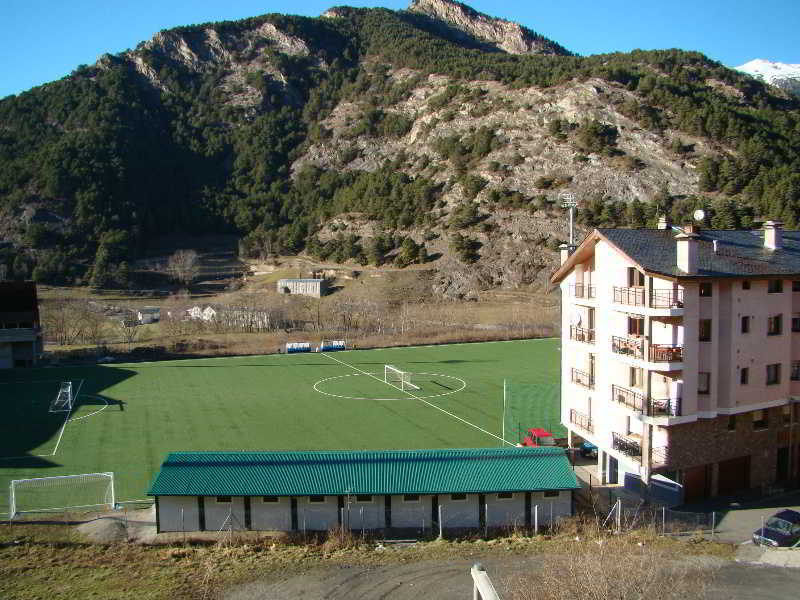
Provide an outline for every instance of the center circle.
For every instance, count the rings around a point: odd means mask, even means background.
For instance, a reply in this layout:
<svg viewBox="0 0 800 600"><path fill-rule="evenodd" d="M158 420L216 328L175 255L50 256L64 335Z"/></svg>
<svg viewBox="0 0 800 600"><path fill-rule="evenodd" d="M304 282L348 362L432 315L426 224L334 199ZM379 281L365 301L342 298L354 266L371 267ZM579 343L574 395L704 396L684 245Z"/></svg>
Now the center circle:
<svg viewBox="0 0 800 600"><path fill-rule="evenodd" d="M415 373L412 375L419 376L435 377L450 380L457 383L459 387L437 394L431 394L423 395L411 392L404 392L389 384L385 384L379 374L375 373L353 373L330 377L317 381L313 386L314 390L322 394L337 398L359 400L386 401L397 401L413 399L425 400L454 394L465 389L467 385L463 379L454 376L434 373ZM396 390L398 397L363 397L339 394L325 391L322 389L327 382L343 379L350 377L371 377L376 379L387 387Z"/></svg>

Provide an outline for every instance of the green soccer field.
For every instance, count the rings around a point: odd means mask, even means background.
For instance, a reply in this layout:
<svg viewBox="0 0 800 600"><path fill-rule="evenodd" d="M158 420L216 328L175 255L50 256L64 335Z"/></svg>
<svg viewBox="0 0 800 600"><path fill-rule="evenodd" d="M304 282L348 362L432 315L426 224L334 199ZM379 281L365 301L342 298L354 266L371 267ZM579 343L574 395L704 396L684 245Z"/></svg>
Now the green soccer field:
<svg viewBox="0 0 800 600"><path fill-rule="evenodd" d="M503 379L554 390L558 388L560 363L557 339L317 353L188 360L67 368L0 371L0 394L5 416L0 429L0 513L7 513L9 480L114 471L117 501L141 500L167 452L199 450L296 450L488 447L503 445ZM532 426L550 427L560 436L558 395L543 393L529 402ZM65 414L47 412L63 380L72 380L77 406L66 421ZM415 389L402 391L382 382L386 363L411 373ZM505 432L508 442L517 442L517 433Z"/></svg>

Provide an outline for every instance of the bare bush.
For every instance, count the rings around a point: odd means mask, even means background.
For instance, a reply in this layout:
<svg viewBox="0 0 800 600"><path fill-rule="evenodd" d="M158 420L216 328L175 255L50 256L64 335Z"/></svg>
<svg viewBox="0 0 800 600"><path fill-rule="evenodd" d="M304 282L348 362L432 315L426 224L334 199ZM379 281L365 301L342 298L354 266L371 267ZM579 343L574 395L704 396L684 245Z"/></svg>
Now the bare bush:
<svg viewBox="0 0 800 600"><path fill-rule="evenodd" d="M664 549L655 548L632 539L612 540L601 538L582 543L569 553L548 561L547 569L515 578L509 585L510 592L506 597L512 600L571 600L578 598L589 600L692 600L705 598L706 589L713 576L713 569L696 562L691 563Z"/></svg>
<svg viewBox="0 0 800 600"><path fill-rule="evenodd" d="M199 273L200 268L198 252L191 250L182 249L175 252L167 261L166 270L171 277L184 285L189 286Z"/></svg>

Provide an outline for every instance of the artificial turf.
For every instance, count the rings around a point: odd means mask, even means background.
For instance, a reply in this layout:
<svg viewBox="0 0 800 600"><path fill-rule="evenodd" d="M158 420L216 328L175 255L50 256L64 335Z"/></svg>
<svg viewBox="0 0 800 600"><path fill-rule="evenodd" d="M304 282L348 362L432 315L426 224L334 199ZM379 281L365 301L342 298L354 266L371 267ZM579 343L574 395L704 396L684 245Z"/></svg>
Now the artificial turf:
<svg viewBox="0 0 800 600"><path fill-rule="evenodd" d="M168 452L198 450L297 450L486 447L502 445L503 379L549 389L559 384L558 339L361 350L344 352L201 359L68 368L18 369L0 372L0 397L6 418L0 428L0 490L6 490L11 479L114 471L117 501L144 499L150 481ZM62 431L65 415L46 412L61 380L71 380L77 393L77 406ZM533 399L532 426L558 427L559 413L558 398L546 393ZM385 363L414 373L412 381L421 389L405 393L382 382ZM0 492L0 514L8 511L7 495ZM513 443L518 440L507 431L506 438Z"/></svg>

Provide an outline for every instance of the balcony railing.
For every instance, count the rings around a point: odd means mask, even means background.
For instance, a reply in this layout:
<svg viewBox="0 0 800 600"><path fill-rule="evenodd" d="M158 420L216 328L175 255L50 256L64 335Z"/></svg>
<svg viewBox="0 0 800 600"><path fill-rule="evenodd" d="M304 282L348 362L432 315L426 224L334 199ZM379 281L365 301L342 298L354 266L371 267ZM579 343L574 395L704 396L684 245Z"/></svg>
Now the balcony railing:
<svg viewBox="0 0 800 600"><path fill-rule="evenodd" d="M571 374L571 381L589 389L594 389L594 377L592 374L573 368L572 367Z"/></svg>
<svg viewBox="0 0 800 600"><path fill-rule="evenodd" d="M632 306L645 306L645 289L637 287L621 287L613 286L613 299L614 303L622 304Z"/></svg>
<svg viewBox="0 0 800 600"><path fill-rule="evenodd" d="M570 339L586 343L593 344L595 343L595 330L581 327L577 326L570 326Z"/></svg>
<svg viewBox="0 0 800 600"><path fill-rule="evenodd" d="M592 285L584 284L570 284L570 294L572 297L584 299L596 299L596 286Z"/></svg>
<svg viewBox="0 0 800 600"><path fill-rule="evenodd" d="M571 408L570 413L570 422L580 428L590 433L593 433L593 425L591 417L581 412Z"/></svg>
<svg viewBox="0 0 800 600"><path fill-rule="evenodd" d="M651 290L651 308L683 308L683 290L668 290Z"/></svg>
<svg viewBox="0 0 800 600"><path fill-rule="evenodd" d="M615 353L630 356L639 359L644 359L644 338L631 338L612 336L612 351Z"/></svg>
<svg viewBox="0 0 800 600"><path fill-rule="evenodd" d="M683 349L683 345L650 344L649 351L649 360L652 362L682 362L683 358L682 353Z"/></svg>
<svg viewBox="0 0 800 600"><path fill-rule="evenodd" d="M632 438L621 435L615 432L612 432L612 447L617 450L628 456L641 459L642 454L642 450L640 442Z"/></svg>
<svg viewBox="0 0 800 600"><path fill-rule="evenodd" d="M676 417L682 415L682 398L650 398L648 404L648 416L661 416Z"/></svg>
<svg viewBox="0 0 800 600"><path fill-rule="evenodd" d="M655 468L666 466L670 465L670 455L668 447L658 447L656 448L652 448L651 455L651 465Z"/></svg>
<svg viewBox="0 0 800 600"><path fill-rule="evenodd" d="M644 413L646 405L644 394L622 387L616 385L612 385L612 400L640 413Z"/></svg>

